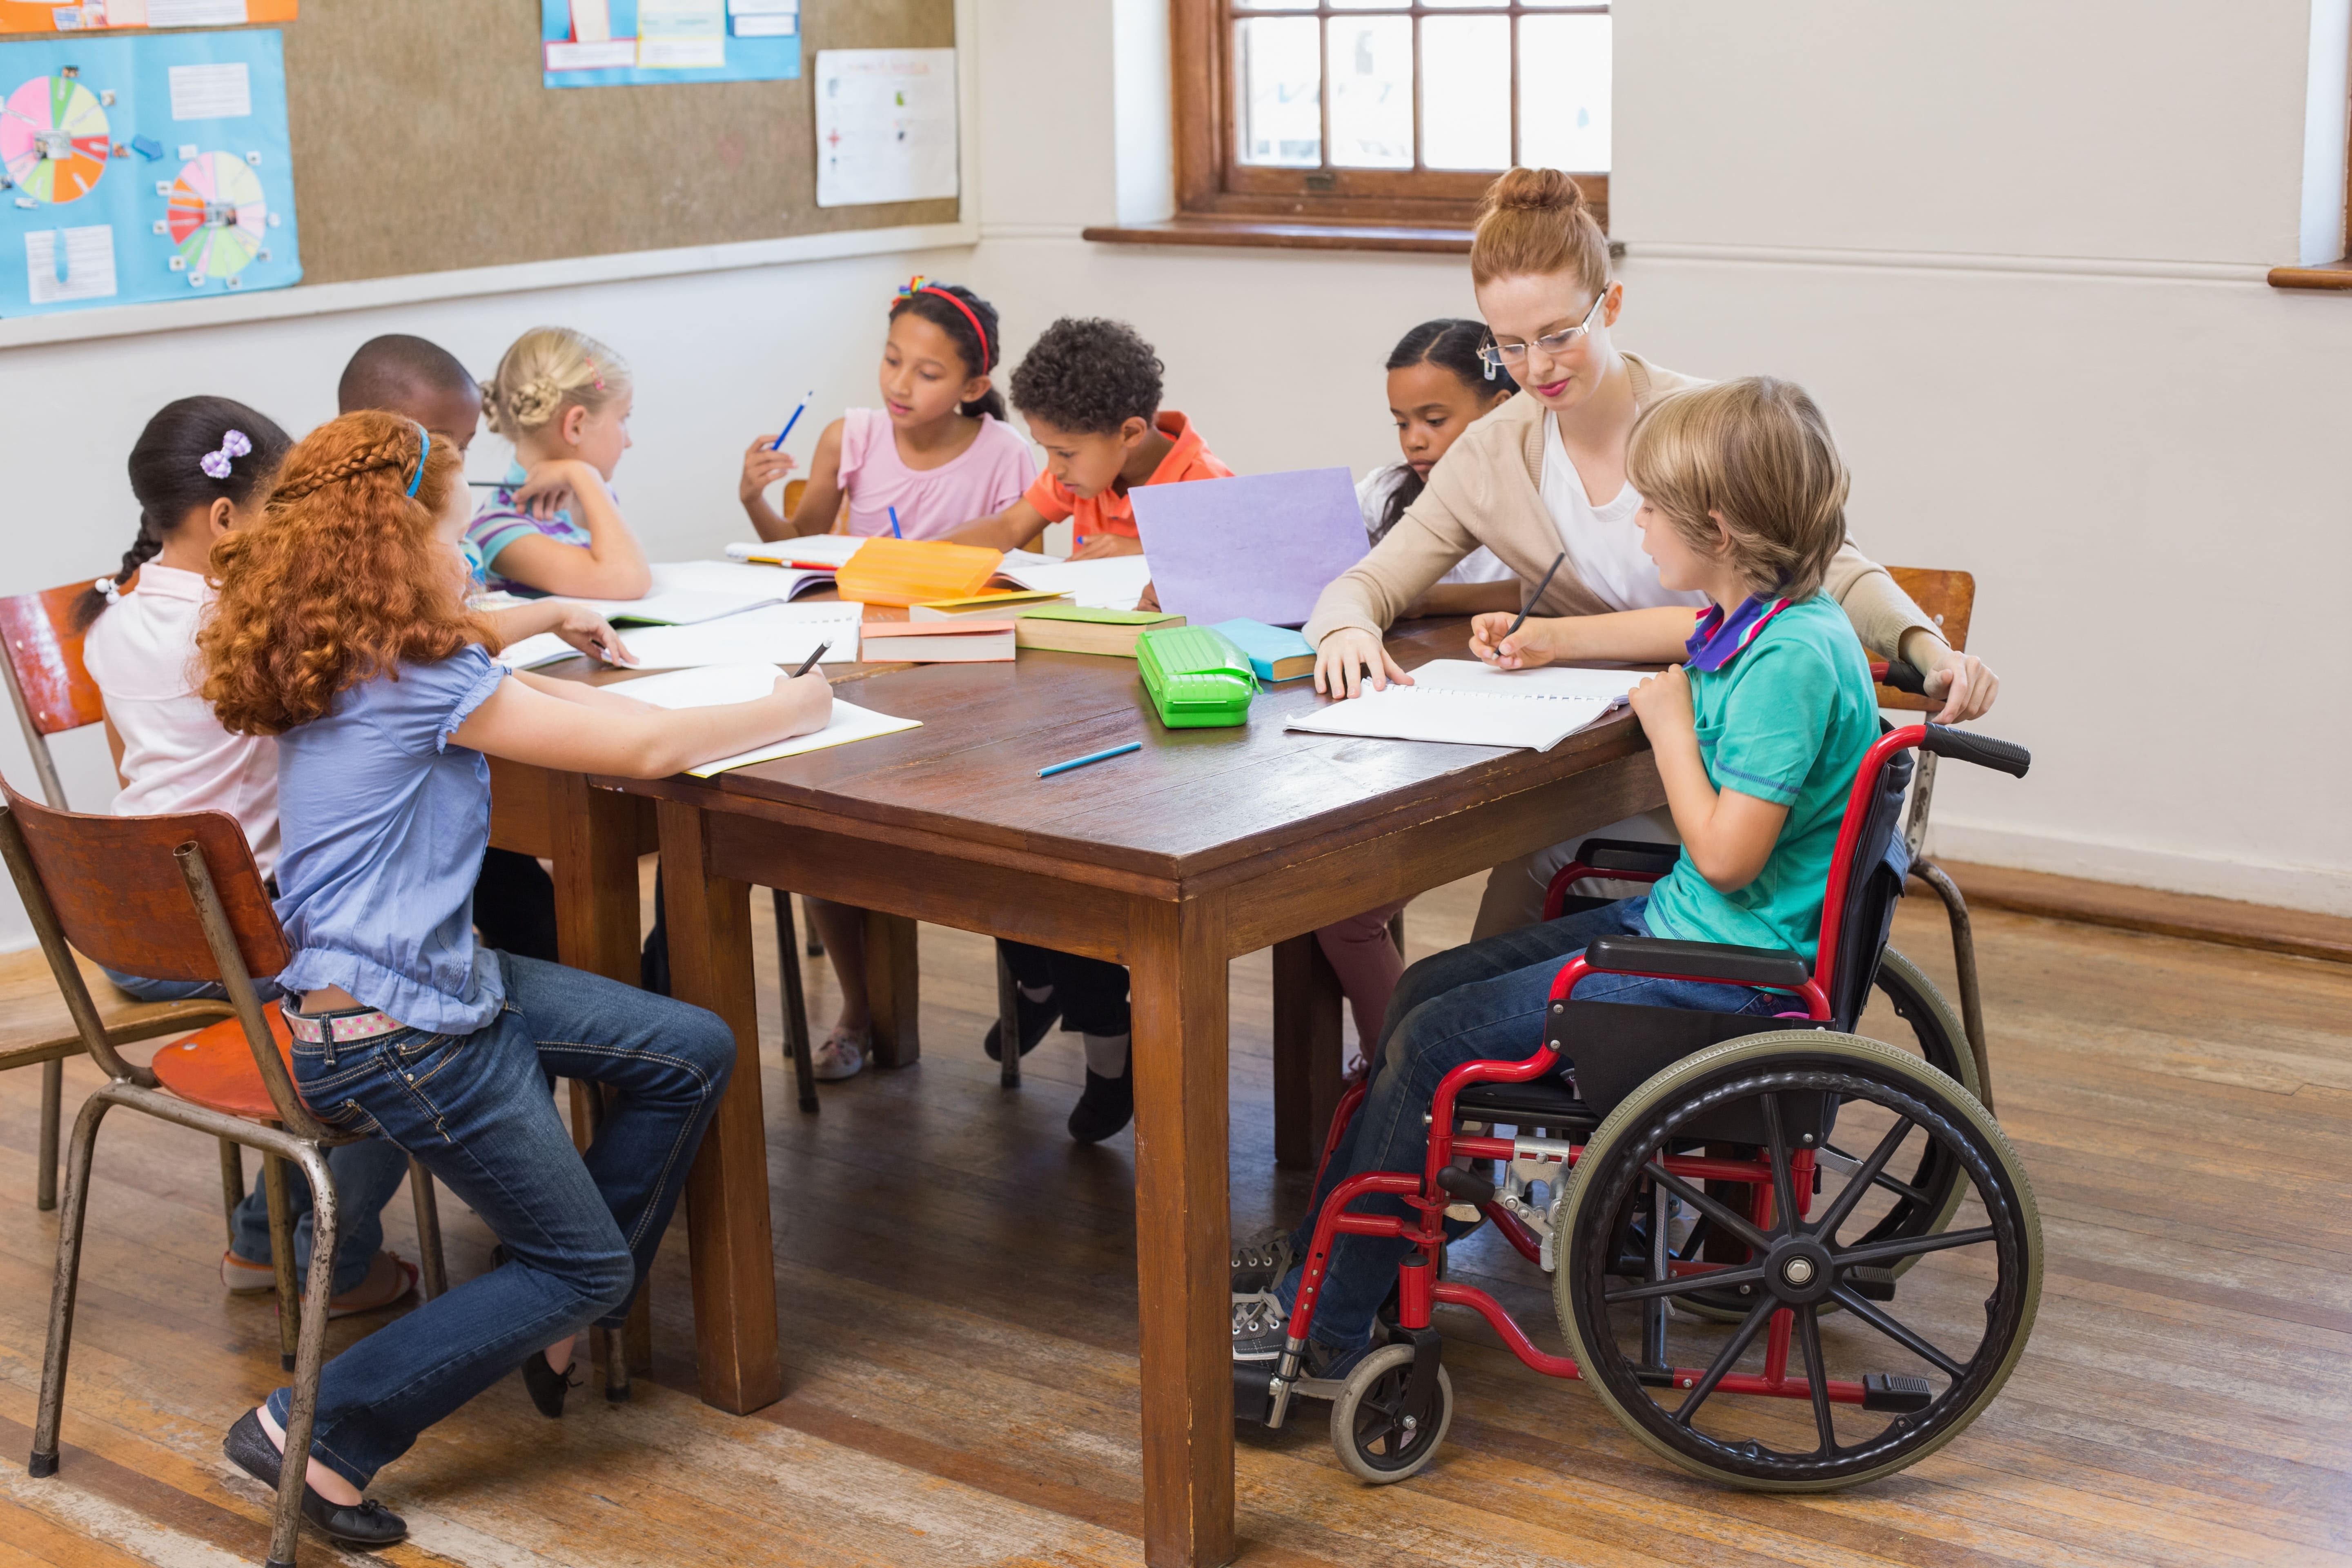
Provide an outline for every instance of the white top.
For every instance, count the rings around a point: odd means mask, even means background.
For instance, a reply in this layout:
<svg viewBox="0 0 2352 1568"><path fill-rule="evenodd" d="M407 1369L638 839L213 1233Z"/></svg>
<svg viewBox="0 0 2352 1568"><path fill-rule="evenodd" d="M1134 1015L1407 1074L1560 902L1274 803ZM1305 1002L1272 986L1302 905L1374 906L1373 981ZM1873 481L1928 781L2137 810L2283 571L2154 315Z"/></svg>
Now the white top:
<svg viewBox="0 0 2352 1568"><path fill-rule="evenodd" d="M129 782L112 803L115 815L152 815L215 809L227 812L242 825L262 875L270 875L279 851L277 743L271 738L236 735L225 731L199 692L196 638L202 616L214 595L202 575L150 562L141 568L135 588L99 616L85 637L84 664L101 692L107 715L124 745L121 772Z"/></svg>
<svg viewBox="0 0 2352 1568"><path fill-rule="evenodd" d="M1411 471L1408 464L1399 463L1373 470L1357 482L1356 491L1368 533L1375 536L1391 495ZM1442 584L1475 584L1513 581L1514 574L1487 549L1480 545L1438 580Z"/></svg>
<svg viewBox="0 0 2352 1568"><path fill-rule="evenodd" d="M1642 548L1640 529L1635 521L1642 499L1629 480L1605 506L1594 507L1559 433L1555 416L1545 415L1545 442L1540 493L1580 579L1615 611L1677 605L1697 607L1707 603L1703 592L1666 590L1660 583L1655 564Z"/></svg>

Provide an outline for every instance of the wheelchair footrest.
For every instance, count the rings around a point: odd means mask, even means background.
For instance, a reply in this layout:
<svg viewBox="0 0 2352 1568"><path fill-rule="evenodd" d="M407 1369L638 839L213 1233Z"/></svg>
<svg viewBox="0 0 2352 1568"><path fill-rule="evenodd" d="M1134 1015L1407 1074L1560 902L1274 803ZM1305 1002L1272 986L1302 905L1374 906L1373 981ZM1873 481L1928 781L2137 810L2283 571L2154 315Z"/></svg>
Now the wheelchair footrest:
<svg viewBox="0 0 2352 1568"><path fill-rule="evenodd" d="M1234 1414L1236 1421L1265 1426L1272 1417L1272 1381L1276 1367L1275 1363L1237 1363L1233 1367Z"/></svg>
<svg viewBox="0 0 2352 1568"><path fill-rule="evenodd" d="M1863 1406L1866 1412L1916 1413L1926 1410L1933 1403L1934 1395L1931 1386L1924 1378L1898 1374L1869 1373L1863 1378L1864 1392Z"/></svg>
<svg viewBox="0 0 2352 1568"><path fill-rule="evenodd" d="M1846 1274L1846 1280L1857 1295L1873 1301L1888 1301L1895 1299L1896 1277L1891 1270L1860 1266L1850 1270Z"/></svg>

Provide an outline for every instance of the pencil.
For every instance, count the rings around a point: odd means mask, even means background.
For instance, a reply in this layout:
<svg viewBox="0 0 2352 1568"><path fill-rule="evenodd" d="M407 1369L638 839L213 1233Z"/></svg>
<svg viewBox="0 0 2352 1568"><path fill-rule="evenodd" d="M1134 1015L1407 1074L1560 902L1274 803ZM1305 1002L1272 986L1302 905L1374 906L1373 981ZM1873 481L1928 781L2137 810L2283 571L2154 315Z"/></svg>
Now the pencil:
<svg viewBox="0 0 2352 1568"><path fill-rule="evenodd" d="M1501 638L1496 639L1496 646L1518 631L1539 599L1561 564L1565 562L1567 552L1564 549L1557 557L1539 583L1534 594Z"/></svg>
<svg viewBox="0 0 2352 1568"><path fill-rule="evenodd" d="M829 641L819 645L803 664L793 672L792 679L798 679L807 674L817 664L823 654L829 650Z"/></svg>
<svg viewBox="0 0 2352 1568"><path fill-rule="evenodd" d="M804 396L802 403L792 413L780 434L771 445L771 451L779 450L814 395L813 390Z"/></svg>
<svg viewBox="0 0 2352 1568"><path fill-rule="evenodd" d="M892 538L902 538L898 517L894 505L887 508L891 524Z"/></svg>
<svg viewBox="0 0 2352 1568"><path fill-rule="evenodd" d="M1094 763L1117 757L1140 750L1141 742L1137 741L1073 759L1041 769L1038 776L1043 779Z"/></svg>

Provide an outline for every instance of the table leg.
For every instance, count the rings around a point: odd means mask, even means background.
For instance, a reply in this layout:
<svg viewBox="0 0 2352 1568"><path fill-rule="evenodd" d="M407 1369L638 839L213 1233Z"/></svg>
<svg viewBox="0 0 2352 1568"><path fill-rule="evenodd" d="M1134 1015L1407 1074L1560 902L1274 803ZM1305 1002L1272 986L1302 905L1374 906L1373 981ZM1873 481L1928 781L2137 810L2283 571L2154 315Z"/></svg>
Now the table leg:
<svg viewBox="0 0 2352 1568"><path fill-rule="evenodd" d="M1312 931L1275 945L1273 1034L1275 1148L1276 1163L1289 1168L1311 1168L1317 1161L1341 1091L1343 1073L1342 994L1338 977Z"/></svg>
<svg viewBox="0 0 2352 1568"><path fill-rule="evenodd" d="M706 1402L738 1415L762 1407L782 1395L747 884L718 875L710 867L704 815L692 806L664 800L658 807L672 979L676 997L709 1008L730 1023L739 1046L735 1071L689 1173L687 1195L699 1391Z"/></svg>
<svg viewBox="0 0 2352 1568"><path fill-rule="evenodd" d="M1129 950L1136 1083L1137 1197L1146 1562L1153 1568L1216 1568L1234 1556L1234 1432L1228 1293L1228 1003L1223 909L1215 900L1175 903L1139 903L1130 917Z"/></svg>
<svg viewBox="0 0 2352 1568"><path fill-rule="evenodd" d="M868 910L865 921L865 953L867 991L872 1017L873 1057L876 1067L887 1070L910 1066L919 1059L919 1001L917 923L913 919Z"/></svg>
<svg viewBox="0 0 2352 1568"><path fill-rule="evenodd" d="M557 899L559 954L565 964L631 984L639 983L641 931L637 868L637 822L644 802L614 791L592 788L583 774L553 773L547 778L553 870Z"/></svg>

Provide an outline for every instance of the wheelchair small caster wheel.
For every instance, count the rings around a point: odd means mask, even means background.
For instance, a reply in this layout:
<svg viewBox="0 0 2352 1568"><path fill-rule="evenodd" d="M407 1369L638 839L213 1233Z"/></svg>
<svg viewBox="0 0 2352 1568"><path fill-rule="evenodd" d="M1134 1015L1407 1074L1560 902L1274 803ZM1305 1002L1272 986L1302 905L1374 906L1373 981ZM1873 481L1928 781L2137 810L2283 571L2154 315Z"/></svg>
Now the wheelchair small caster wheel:
<svg viewBox="0 0 2352 1568"><path fill-rule="evenodd" d="M1417 1408L1409 1408L1415 1351L1409 1342L1375 1348L1352 1370L1332 1408L1331 1427L1334 1445L1343 1467L1360 1479L1376 1485L1401 1481L1421 1471L1436 1453L1449 1428L1454 1408L1449 1375L1442 1365L1436 1369L1434 1394Z"/></svg>

